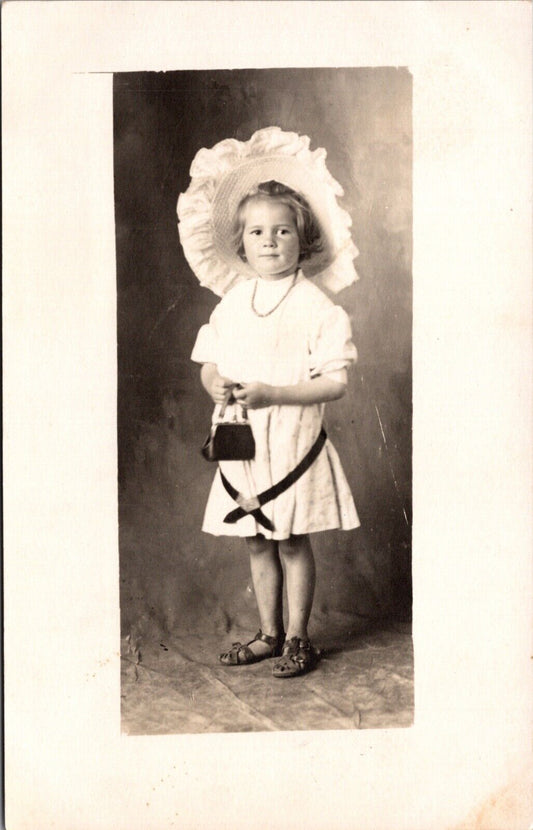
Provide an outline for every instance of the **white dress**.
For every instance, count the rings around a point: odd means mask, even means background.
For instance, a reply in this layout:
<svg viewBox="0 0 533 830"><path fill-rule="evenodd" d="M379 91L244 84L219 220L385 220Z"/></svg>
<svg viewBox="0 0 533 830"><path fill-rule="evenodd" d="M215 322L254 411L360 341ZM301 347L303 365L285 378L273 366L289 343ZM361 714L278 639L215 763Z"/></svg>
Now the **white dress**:
<svg viewBox="0 0 533 830"><path fill-rule="evenodd" d="M192 354L195 362L216 364L221 375L242 383L258 381L277 386L292 385L323 374L342 379L344 369L356 359L356 350L351 338L350 320L344 310L330 301L323 292L299 272L294 286L272 314L261 318L252 311L253 279L239 283L226 294L213 312L209 322L200 329ZM238 506L224 488L218 469L208 499L202 530L215 535L251 536L261 533L267 538L281 540L293 534L303 534L337 528L347 530L360 526L351 493L336 451L328 439L312 466L283 493L262 507L262 512L273 525L273 532L264 528L248 513L233 524L224 523L224 517ZM325 404L306 405L277 405L247 411L257 447L254 460L219 462L224 476L239 493L250 498L273 486L296 467L313 445L321 429ZM255 306L260 311L267 311L274 307L292 283L293 276L275 281L259 280ZM219 410L217 406L213 415L214 421Z"/></svg>

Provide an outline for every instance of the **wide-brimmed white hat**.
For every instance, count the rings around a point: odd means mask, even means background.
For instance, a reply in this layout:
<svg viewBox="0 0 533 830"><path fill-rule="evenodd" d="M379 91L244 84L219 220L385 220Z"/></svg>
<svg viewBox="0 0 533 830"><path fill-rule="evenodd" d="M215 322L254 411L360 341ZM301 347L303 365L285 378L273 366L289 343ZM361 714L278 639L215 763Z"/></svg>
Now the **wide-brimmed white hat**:
<svg viewBox="0 0 533 830"><path fill-rule="evenodd" d="M334 293L351 284L358 278L352 262L358 253L351 236L351 217L338 203L337 197L343 195L343 187L330 175L325 163L326 151L321 148L310 152L310 137L282 131L279 127L267 127L254 133L246 143L228 138L209 149L203 148L196 154L190 169L191 183L186 192L179 195L177 207L180 238L187 261L202 285L222 297L235 283L256 275L238 256L231 243L233 224L239 202L261 183L275 180L295 190L305 198L318 221L324 243L323 250L302 262L300 266L305 275L316 280Z"/></svg>

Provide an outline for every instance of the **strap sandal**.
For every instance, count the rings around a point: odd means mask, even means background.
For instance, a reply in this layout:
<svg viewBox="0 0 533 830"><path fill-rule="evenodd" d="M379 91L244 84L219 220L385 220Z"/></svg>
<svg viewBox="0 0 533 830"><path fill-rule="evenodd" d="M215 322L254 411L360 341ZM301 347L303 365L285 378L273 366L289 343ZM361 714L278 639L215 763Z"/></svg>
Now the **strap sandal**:
<svg viewBox="0 0 533 830"><path fill-rule="evenodd" d="M221 663L227 666L246 665L281 655L285 636L284 632L278 636L272 636L265 634L260 630L253 639L247 643L243 644L239 642L233 643L230 650L221 654L219 658ZM261 653L257 654L248 647L259 640L269 646L269 651L265 653Z"/></svg>
<svg viewBox="0 0 533 830"><path fill-rule="evenodd" d="M280 678L293 677L306 673L312 669L316 664L318 657L317 653L309 640L303 640L298 637L294 637L285 641L280 659L274 664L272 672L274 677Z"/></svg>

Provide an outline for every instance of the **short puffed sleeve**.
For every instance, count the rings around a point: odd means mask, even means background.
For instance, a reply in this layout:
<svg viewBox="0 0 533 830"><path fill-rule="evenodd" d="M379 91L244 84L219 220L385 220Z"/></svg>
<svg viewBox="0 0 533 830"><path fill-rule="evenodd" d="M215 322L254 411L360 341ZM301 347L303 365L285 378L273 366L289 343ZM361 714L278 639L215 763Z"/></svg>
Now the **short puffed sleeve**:
<svg viewBox="0 0 533 830"><path fill-rule="evenodd" d="M218 363L220 351L219 344L219 333L220 317L219 304L215 308L210 317L209 322L200 328L192 351L191 358L194 362L203 363Z"/></svg>
<svg viewBox="0 0 533 830"><path fill-rule="evenodd" d="M337 305L329 305L322 309L315 326L309 338L309 365L311 377L326 375L342 382L346 382L346 368L355 362L357 358L357 351L352 339L352 334L350 320L344 309Z"/></svg>

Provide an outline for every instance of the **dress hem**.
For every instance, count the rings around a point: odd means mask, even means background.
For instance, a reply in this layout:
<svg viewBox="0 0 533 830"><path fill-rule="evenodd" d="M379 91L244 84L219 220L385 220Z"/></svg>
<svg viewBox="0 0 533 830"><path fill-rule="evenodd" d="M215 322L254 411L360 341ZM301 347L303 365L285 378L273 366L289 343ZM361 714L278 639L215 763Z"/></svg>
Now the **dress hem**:
<svg viewBox="0 0 533 830"><path fill-rule="evenodd" d="M221 532L219 533L202 528L202 532L217 538L223 537L226 538L251 538L255 536L261 535L268 540L277 541L283 541L293 536L321 533L333 530L337 530L346 532L358 529L361 525L358 523L352 526L342 527L337 525L305 530L301 532L291 532L287 535L279 536L266 532L258 531L252 534L242 533Z"/></svg>

